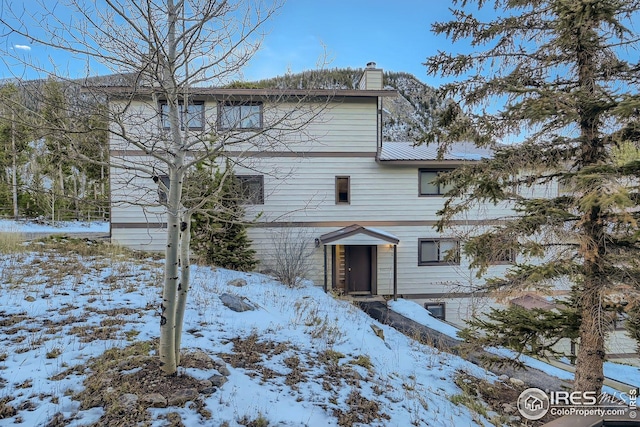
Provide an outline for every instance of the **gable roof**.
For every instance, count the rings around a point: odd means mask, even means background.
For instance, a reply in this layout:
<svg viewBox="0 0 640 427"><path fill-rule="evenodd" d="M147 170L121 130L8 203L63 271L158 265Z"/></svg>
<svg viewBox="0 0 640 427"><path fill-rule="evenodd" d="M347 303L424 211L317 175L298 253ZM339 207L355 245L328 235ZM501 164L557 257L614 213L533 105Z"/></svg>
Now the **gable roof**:
<svg viewBox="0 0 640 427"><path fill-rule="evenodd" d="M491 158L493 151L486 148L478 148L472 143L455 143L451 144L448 151L444 153L442 158L438 158L438 146L435 144L425 145L427 144L417 145L413 142L383 142L378 152L377 160L380 162L387 162L389 163L404 162L441 161L445 162L449 161L458 163L464 161L478 161L484 158Z"/></svg>
<svg viewBox="0 0 640 427"><path fill-rule="evenodd" d="M356 224L354 224L335 231L324 234L319 239L320 243L325 245L357 235L363 235L372 238L372 241L381 241L376 244L396 244L399 242L399 238L391 234L384 231L368 227L366 227Z"/></svg>

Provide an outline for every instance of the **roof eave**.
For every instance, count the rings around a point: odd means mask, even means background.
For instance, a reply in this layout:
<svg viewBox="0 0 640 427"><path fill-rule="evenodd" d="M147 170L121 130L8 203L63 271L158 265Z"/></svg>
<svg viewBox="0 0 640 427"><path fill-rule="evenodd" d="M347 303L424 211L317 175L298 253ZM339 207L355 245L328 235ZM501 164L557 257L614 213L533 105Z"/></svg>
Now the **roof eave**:
<svg viewBox="0 0 640 427"><path fill-rule="evenodd" d="M471 163L476 163L480 160L471 160L467 159L463 160L458 159L454 160L450 160L444 159L440 160L430 159L415 159L407 160L397 159L389 160L385 159L381 159L377 157L376 162L382 165L399 166L416 166L439 167L456 167Z"/></svg>
<svg viewBox="0 0 640 427"><path fill-rule="evenodd" d="M365 98L394 97L398 95L397 90L363 90L349 89L341 90L319 89L250 89L242 88L238 89L228 88L192 88L190 92L193 97L230 98L259 98L292 97L341 98ZM97 90L114 98L148 98L154 95L162 96L163 92L149 87L136 88L126 87L111 87L99 87ZM85 87L83 90L87 91L96 90L96 87Z"/></svg>

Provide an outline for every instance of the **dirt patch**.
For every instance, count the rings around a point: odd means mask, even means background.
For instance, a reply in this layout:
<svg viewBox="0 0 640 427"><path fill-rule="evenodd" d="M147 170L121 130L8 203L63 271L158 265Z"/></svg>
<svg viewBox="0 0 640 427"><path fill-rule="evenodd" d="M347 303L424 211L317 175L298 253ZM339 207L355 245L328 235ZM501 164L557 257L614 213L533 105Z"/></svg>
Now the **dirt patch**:
<svg viewBox="0 0 640 427"><path fill-rule="evenodd" d="M231 340L233 344L233 353L218 354L221 358L235 368L244 369L249 376L261 378L263 382L284 377L284 384L296 392L300 392L299 398L302 399L304 395L300 390L309 381L321 383L323 389L330 392L331 396L326 402L319 405L337 418L339 425L345 427L356 425L365 425L390 419L389 415L381 411L379 403L364 397L360 394L360 388L363 377L354 366L359 366L368 372L364 375L373 375L370 360L365 356L350 358L339 352L329 349L317 353L300 354L295 347L288 344L271 342L267 340L260 340L256 333L244 338L235 338ZM282 359L283 369L274 370L262 364L267 360L273 364L275 356L294 349L297 353ZM245 420L243 425L263 425L254 420ZM351 392L345 399L343 391L347 387L351 388ZM313 376L308 375L312 368L315 372ZM277 371L287 371L286 375Z"/></svg>
<svg viewBox="0 0 640 427"><path fill-rule="evenodd" d="M0 311L0 327L8 327L13 326L22 322L28 319L27 313L22 313L7 315L6 311Z"/></svg>
<svg viewBox="0 0 640 427"><path fill-rule="evenodd" d="M389 415L380 412L378 403L363 397L357 389L353 389L349 395L346 401L349 408L346 412L339 409L334 409L333 414L338 418L338 425L348 427L352 426L356 423L361 423L367 425L377 420L388 420L390 419Z"/></svg>
<svg viewBox="0 0 640 427"><path fill-rule="evenodd" d="M269 357L273 355L281 354L290 347L284 343L277 343L270 341L259 341L259 336L254 333L243 339L239 337L231 340L233 343L233 353L223 353L219 355L223 360L235 368L243 368L251 370L257 370L262 368L258 365L263 361L263 355Z"/></svg>
<svg viewBox="0 0 640 427"><path fill-rule="evenodd" d="M161 371L159 357L150 355L150 351L155 345L151 342L139 342L123 349L110 349L99 358L93 360L88 366L91 373L84 382L85 389L74 396L74 400L80 401L82 410L94 407L104 407L104 414L96 425L138 426L152 422L148 407L166 407L172 400L181 406L188 401L196 402L193 407L206 419L211 417L211 413L205 408L198 395L198 391L204 389L206 385L201 381L186 375L167 376ZM182 425L178 417L172 417L171 425ZM181 400L173 397L182 394L185 398ZM168 401L163 404L162 397Z"/></svg>

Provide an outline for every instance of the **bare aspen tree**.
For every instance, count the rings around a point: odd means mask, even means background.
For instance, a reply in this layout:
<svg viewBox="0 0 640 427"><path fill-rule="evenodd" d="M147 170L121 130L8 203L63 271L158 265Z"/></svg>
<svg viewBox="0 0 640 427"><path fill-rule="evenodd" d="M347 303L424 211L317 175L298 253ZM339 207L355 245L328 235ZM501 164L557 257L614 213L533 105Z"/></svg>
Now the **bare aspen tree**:
<svg viewBox="0 0 640 427"><path fill-rule="evenodd" d="M253 168L249 154L267 150L304 138L305 125L316 117L326 104L328 97L314 97L307 91L239 90L246 98L256 96L265 101L263 126L251 132L232 126L220 130L214 115L206 111L197 119L206 121L196 130L189 126L194 95L201 94L221 105L237 92L218 88L239 78L242 69L260 47L263 26L281 5L279 1L269 2L242 0L113 0L91 1L71 0L65 5L42 1L35 13L17 5L3 12L0 23L13 34L29 38L35 45L61 51L81 59L80 66L117 75L109 85L86 78L81 98L93 102L108 102L107 119L111 145L110 163L74 152L78 157L109 167L121 184L127 186L125 200L112 200L112 204L124 203L142 207L145 214L156 215L166 220L167 233L159 351L163 371L169 375L175 374L178 366L184 317L189 284L191 218L205 203L218 195L220 188L209 189L207 196L198 200L189 198L184 190L190 170L205 161L215 161L223 170L225 156L232 158L234 165ZM42 65L31 63L12 52L12 60L41 73L47 73ZM162 199L154 201L148 184L152 178ZM67 132L83 132L89 129L66 129ZM279 108L285 102L288 108Z"/></svg>

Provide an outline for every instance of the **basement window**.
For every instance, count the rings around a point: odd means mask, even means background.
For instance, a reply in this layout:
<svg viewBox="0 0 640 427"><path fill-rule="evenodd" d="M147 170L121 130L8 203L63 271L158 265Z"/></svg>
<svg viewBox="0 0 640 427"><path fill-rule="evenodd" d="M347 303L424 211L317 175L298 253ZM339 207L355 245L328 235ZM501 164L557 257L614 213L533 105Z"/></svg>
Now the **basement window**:
<svg viewBox="0 0 640 427"><path fill-rule="evenodd" d="M445 320L446 314L445 316L446 311L445 302L428 302L424 304L425 309L435 318L441 320Z"/></svg>

